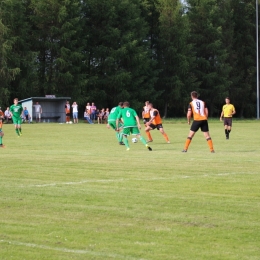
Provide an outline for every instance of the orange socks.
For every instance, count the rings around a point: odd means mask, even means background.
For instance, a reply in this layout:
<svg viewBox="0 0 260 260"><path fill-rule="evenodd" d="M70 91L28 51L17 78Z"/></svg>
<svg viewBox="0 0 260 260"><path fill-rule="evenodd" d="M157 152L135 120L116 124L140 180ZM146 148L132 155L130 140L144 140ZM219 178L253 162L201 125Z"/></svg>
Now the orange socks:
<svg viewBox="0 0 260 260"><path fill-rule="evenodd" d="M192 138L191 137L187 137L185 144L184 150L188 150L188 148L192 140Z"/></svg>
<svg viewBox="0 0 260 260"><path fill-rule="evenodd" d="M213 151L214 150L213 145L212 139L210 138L208 138L207 141L208 145L210 149L210 151Z"/></svg>
<svg viewBox="0 0 260 260"><path fill-rule="evenodd" d="M167 143L169 140L169 139L166 133L164 133L163 136L165 139Z"/></svg>
<svg viewBox="0 0 260 260"><path fill-rule="evenodd" d="M146 131L146 134L149 141L152 141L152 139L151 135L149 131Z"/></svg>

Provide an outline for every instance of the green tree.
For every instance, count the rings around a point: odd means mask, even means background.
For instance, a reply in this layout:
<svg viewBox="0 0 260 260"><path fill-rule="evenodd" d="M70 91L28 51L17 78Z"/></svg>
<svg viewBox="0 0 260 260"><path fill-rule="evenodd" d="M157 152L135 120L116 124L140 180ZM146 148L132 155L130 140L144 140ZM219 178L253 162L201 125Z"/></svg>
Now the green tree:
<svg viewBox="0 0 260 260"><path fill-rule="evenodd" d="M224 36L223 29L226 24L227 16L228 12L224 11L226 7L225 0L188 0L188 15L191 27L191 41L194 46L194 50L196 54L196 67L194 71L200 85L199 89L198 89L204 100L208 101L210 115L212 115L219 112L219 104L221 104L225 95L226 95L231 84L230 77L231 66L228 62L229 55L227 46L224 45Z"/></svg>

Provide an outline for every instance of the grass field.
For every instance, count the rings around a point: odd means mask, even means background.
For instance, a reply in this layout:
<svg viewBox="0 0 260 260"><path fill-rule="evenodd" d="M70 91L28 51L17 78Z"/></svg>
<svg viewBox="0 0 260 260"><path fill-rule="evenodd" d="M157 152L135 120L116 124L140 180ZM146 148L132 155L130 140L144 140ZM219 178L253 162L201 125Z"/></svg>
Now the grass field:
<svg viewBox="0 0 260 260"><path fill-rule="evenodd" d="M204 138L200 132L196 134L187 153L181 153L189 128L184 119L165 123L165 129L172 143L167 145L158 130L152 132L154 141L151 145L154 151L150 152L140 143L132 144L130 151L126 152L124 147L117 144L113 131L106 129L105 125L90 125L81 123L77 125L55 124L39 124L23 125L23 137L17 138L12 125L4 125L4 143L8 148L0 150L1 160L0 204L0 259L34 259L62 260L73 259L120 259L135 260L142 259L163 260L174 259L201 260L216 259L223 260L260 259L260 148L259 131L260 121L235 121L229 140L225 140L222 123L216 121L210 122L210 130L216 153L211 154Z"/></svg>

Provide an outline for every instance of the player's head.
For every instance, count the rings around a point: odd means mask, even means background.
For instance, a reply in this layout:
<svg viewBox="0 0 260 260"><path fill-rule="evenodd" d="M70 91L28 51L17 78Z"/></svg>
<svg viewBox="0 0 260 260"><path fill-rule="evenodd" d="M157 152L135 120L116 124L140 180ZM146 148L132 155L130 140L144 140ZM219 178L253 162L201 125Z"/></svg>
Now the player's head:
<svg viewBox="0 0 260 260"><path fill-rule="evenodd" d="M118 107L119 105L122 109L123 105L123 102L119 102Z"/></svg>
<svg viewBox="0 0 260 260"><path fill-rule="evenodd" d="M227 97L225 99L226 104L230 104L230 99L231 98Z"/></svg>
<svg viewBox="0 0 260 260"><path fill-rule="evenodd" d="M146 107L149 103L149 101L146 101L145 103Z"/></svg>
<svg viewBox="0 0 260 260"><path fill-rule="evenodd" d="M198 93L196 91L192 91L191 94L191 98L196 99L198 98Z"/></svg>
<svg viewBox="0 0 260 260"><path fill-rule="evenodd" d="M153 104L151 103L149 103L148 106L151 110L153 108Z"/></svg>
<svg viewBox="0 0 260 260"><path fill-rule="evenodd" d="M16 106L18 103L18 98L15 98L13 101Z"/></svg>
<svg viewBox="0 0 260 260"><path fill-rule="evenodd" d="M126 100L123 104L124 107L129 107L130 105L131 104L127 101Z"/></svg>

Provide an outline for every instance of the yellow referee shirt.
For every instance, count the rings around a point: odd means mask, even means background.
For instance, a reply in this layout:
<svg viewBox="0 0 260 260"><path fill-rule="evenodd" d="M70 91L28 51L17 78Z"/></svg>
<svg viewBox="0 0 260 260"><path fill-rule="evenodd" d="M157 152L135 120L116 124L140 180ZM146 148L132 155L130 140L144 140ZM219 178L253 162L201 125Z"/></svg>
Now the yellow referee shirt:
<svg viewBox="0 0 260 260"><path fill-rule="evenodd" d="M235 111L235 107L231 104L226 104L225 106L224 104L222 111L223 109L224 115L224 117L232 117L232 113Z"/></svg>

